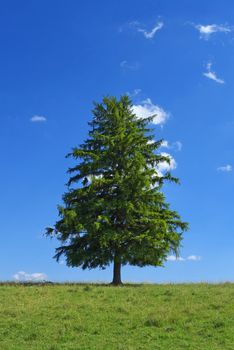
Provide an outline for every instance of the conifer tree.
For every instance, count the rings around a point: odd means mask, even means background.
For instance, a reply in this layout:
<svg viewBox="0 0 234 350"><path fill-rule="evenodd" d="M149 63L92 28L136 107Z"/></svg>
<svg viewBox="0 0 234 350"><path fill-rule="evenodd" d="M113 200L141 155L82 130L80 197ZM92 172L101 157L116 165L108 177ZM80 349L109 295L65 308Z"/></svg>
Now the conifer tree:
<svg viewBox="0 0 234 350"><path fill-rule="evenodd" d="M142 120L133 113L131 100L126 95L117 100L113 97L105 97L102 102L95 104L88 138L78 147L74 148L68 156L74 159L75 165L68 170L70 177L68 184L68 190L63 197L64 205L59 207L59 219L54 226L47 229L48 235L57 237L61 244L56 250L55 257L58 261L61 256L65 256L68 266L87 268L91 269L96 267L105 268L113 262L113 285L121 285L121 266L128 264L142 267L147 265L162 266L170 252L177 254L182 237L182 233L187 229L187 223L181 221L179 214L171 209L165 199L162 188L165 181L179 182L168 173L162 175L157 168L161 162L170 162L170 158L160 154L159 150L162 140L155 141L151 124L154 116Z"/></svg>

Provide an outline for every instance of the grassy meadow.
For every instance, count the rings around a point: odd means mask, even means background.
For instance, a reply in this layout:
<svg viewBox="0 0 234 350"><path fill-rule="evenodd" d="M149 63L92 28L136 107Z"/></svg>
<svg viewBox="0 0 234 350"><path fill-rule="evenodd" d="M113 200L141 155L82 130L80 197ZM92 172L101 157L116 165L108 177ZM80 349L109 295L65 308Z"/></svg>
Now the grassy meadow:
<svg viewBox="0 0 234 350"><path fill-rule="evenodd" d="M0 286L0 350L25 350L29 349L52 350L89 350L93 349L104 350L120 349L127 350L147 349L158 350L180 350L185 349L198 350L234 349L234 284L226 284L217 285L203 284L179 285L130 285L119 287L100 285L73 284L53 285L30 285L4 284Z"/></svg>

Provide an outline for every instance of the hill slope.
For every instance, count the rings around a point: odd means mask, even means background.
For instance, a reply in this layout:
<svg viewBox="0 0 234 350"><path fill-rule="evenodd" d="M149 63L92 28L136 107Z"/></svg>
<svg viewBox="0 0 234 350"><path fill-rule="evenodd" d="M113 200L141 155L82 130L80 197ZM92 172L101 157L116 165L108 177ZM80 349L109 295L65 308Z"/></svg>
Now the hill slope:
<svg viewBox="0 0 234 350"><path fill-rule="evenodd" d="M166 350L197 349L201 350L234 349L234 284L211 285L207 284L177 285L142 285L118 287L95 285L80 285L67 284L63 285L31 285L26 286L18 285L0 285L0 350L25 350L29 349L52 350L87 350L91 349L106 350L118 349L131 350L143 349Z"/></svg>

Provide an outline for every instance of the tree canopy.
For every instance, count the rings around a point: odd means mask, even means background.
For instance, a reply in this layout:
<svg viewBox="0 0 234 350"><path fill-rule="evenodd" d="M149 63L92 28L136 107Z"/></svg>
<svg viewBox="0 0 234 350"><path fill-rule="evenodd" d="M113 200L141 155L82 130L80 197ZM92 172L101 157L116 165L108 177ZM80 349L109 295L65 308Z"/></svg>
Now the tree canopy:
<svg viewBox="0 0 234 350"><path fill-rule="evenodd" d="M160 154L160 147L163 140L155 140L154 131L151 123L154 116L144 119L139 118L133 113L132 104L128 96L122 96L119 100L114 97L105 97L101 103L95 103L93 111L93 118L89 125L90 129L87 139L78 147L73 148L68 157L72 157L76 164L68 170L70 177L68 184L68 190L63 197L63 206L59 206L59 218L54 227L47 228L47 234L58 238L61 244L56 250L55 259L65 256L68 266L87 268L104 268L114 262L113 283L117 284L121 283L121 266L127 264L143 267L147 265L162 266L170 252L177 254L182 238L182 234L188 227L187 223L182 221L179 214L170 208L162 191L163 184L167 181L179 182L168 172L162 175L157 167L163 162L170 162L170 157Z"/></svg>

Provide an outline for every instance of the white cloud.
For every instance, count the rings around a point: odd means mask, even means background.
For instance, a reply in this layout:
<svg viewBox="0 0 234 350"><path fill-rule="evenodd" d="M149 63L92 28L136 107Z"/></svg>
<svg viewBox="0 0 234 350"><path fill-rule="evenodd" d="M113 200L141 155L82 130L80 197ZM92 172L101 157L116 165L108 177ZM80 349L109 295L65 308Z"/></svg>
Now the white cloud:
<svg viewBox="0 0 234 350"><path fill-rule="evenodd" d="M149 31L149 32L144 29L140 28L137 28L137 31L141 33L143 33L143 35L144 35L146 39L152 39L155 35L157 31L161 30L164 25L164 23L160 21L156 23L154 27L153 27L151 31Z"/></svg>
<svg viewBox="0 0 234 350"><path fill-rule="evenodd" d="M177 257L173 255L171 255L167 257L167 261L185 261L185 259L181 257Z"/></svg>
<svg viewBox="0 0 234 350"><path fill-rule="evenodd" d="M204 25L198 24L200 25L195 25L195 27L200 33L200 38L207 40L209 39L212 34L220 32L224 33L228 33L232 31L232 29L230 26L226 25L220 25L214 24L208 25Z"/></svg>
<svg viewBox="0 0 234 350"><path fill-rule="evenodd" d="M218 171L227 172L231 172L232 170L232 166L230 164L226 164L228 165L218 167L217 169Z"/></svg>
<svg viewBox="0 0 234 350"><path fill-rule="evenodd" d="M163 140L162 145L161 143L161 147L166 148L170 148L169 143L167 140Z"/></svg>
<svg viewBox="0 0 234 350"><path fill-rule="evenodd" d="M30 119L32 123L33 122L45 122L47 119L45 116L35 115Z"/></svg>
<svg viewBox="0 0 234 350"><path fill-rule="evenodd" d="M151 144L155 143L155 140L149 140L148 139L147 144Z"/></svg>
<svg viewBox="0 0 234 350"><path fill-rule="evenodd" d="M171 150L181 151L182 147L182 142L178 141L171 143L170 144L167 140L163 140L162 144L161 145L162 148L173 149Z"/></svg>
<svg viewBox="0 0 234 350"><path fill-rule="evenodd" d="M173 255L169 255L167 258L167 261L175 262L180 261L201 261L202 257L201 259L201 256L194 255L190 255L190 256L184 258L180 256L181 257L177 257Z"/></svg>
<svg viewBox="0 0 234 350"><path fill-rule="evenodd" d="M20 271L13 275L13 276L15 280L24 282L28 281L35 282L44 281L48 279L48 276L46 274L42 273L34 273L30 274L23 271Z"/></svg>
<svg viewBox="0 0 234 350"><path fill-rule="evenodd" d="M124 60L120 62L120 66L122 69L133 70L137 70L141 67L140 66L139 62L135 62L129 63L128 61Z"/></svg>
<svg viewBox="0 0 234 350"><path fill-rule="evenodd" d="M174 158L169 154L165 152L162 152L161 155L169 158L170 159L170 163L169 163L165 161L162 162L157 165L156 170L159 176L163 176L166 172L169 172L177 168L177 164Z"/></svg>
<svg viewBox="0 0 234 350"><path fill-rule="evenodd" d="M226 82L222 79L218 78L217 77L215 72L210 72L212 71L203 73L203 75L212 80L216 81L218 83L223 84Z"/></svg>
<svg viewBox="0 0 234 350"><path fill-rule="evenodd" d="M201 260L201 256L193 255L189 255L191 256L188 256L186 260L195 261L200 261Z"/></svg>
<svg viewBox="0 0 234 350"><path fill-rule="evenodd" d="M207 65L207 72L204 72L203 75L208 78L220 84L224 84L226 82L222 79L218 78L215 72L211 70L212 68L212 64L210 61Z"/></svg>
<svg viewBox="0 0 234 350"><path fill-rule="evenodd" d="M132 109L134 114L138 117L143 119L152 116L154 116L153 122L152 123L157 125L160 124L164 124L167 120L169 117L169 113L164 110L160 106L153 104L150 98L145 99L147 100L142 101L142 103L137 105L133 105L133 107Z"/></svg>
<svg viewBox="0 0 234 350"><path fill-rule="evenodd" d="M170 172L175 169L176 169L177 165L176 161L175 160L170 154L163 152L159 154L161 155L168 158L169 160L169 164L167 161L163 161L155 166L155 167L150 166L151 169L154 169L155 172L153 176L152 175L153 179L160 177L158 178L165 176L166 173ZM157 181L154 185L151 185L151 189L157 188L159 184ZM154 142L153 140L149 140L148 143L150 144Z"/></svg>

